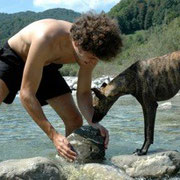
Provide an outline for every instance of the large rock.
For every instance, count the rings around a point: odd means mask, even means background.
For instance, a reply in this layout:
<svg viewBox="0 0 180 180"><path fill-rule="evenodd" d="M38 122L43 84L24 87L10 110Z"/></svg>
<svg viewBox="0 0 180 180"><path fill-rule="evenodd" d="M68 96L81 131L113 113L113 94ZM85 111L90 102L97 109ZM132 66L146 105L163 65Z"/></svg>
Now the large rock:
<svg viewBox="0 0 180 180"><path fill-rule="evenodd" d="M61 174L57 166L50 160L46 158L42 157L38 157L34 158L17 160L10 160L4 161L0 163L0 180L22 180L20 179L29 180L61 180Z"/></svg>
<svg viewBox="0 0 180 180"><path fill-rule="evenodd" d="M180 169L180 153L176 151L163 151L165 152L154 153L149 155L143 156L130 155L126 155L114 156L111 160L112 163L118 167L124 170L129 176L134 177L141 177L158 178L163 177L167 175L170 176L177 173Z"/></svg>
<svg viewBox="0 0 180 180"><path fill-rule="evenodd" d="M82 126L82 127L76 130L70 135L67 138L70 143L73 147L73 149L77 152L78 156L77 160L76 161L80 163L101 162L100 161L104 160L105 153L104 142L104 138L100 135L100 131L90 126Z"/></svg>

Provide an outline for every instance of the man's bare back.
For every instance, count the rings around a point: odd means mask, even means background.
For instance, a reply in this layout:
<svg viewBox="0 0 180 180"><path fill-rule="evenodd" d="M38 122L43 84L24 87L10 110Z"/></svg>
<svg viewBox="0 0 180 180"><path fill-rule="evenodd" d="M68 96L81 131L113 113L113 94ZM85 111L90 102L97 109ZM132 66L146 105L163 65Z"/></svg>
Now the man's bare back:
<svg viewBox="0 0 180 180"><path fill-rule="evenodd" d="M43 19L45 20L40 20L32 23L24 28L19 32L9 39L8 42L11 48L15 50L21 57L26 62L29 51L29 49L34 40L38 42L37 39L46 39L47 42L48 40L48 48L43 50L47 51L47 53L45 65L52 63L63 64L74 63L75 59L73 51L72 43L70 39L70 29L72 25L72 23L66 21L51 19Z"/></svg>

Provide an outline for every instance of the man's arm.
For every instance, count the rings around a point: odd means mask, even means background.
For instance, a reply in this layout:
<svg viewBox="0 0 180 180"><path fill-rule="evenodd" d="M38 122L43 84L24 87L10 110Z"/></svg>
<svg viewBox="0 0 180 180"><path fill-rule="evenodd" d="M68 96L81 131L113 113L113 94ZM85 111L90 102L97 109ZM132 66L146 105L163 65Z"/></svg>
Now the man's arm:
<svg viewBox="0 0 180 180"><path fill-rule="evenodd" d="M89 124L90 122L91 124L94 111L92 104L91 84L91 81L92 69L88 69L80 67L80 69L78 74L78 78L77 95L77 99L78 105L80 109L81 112L85 118L88 122Z"/></svg>
<svg viewBox="0 0 180 180"><path fill-rule="evenodd" d="M53 142L56 147L56 148L61 155L67 158L74 159L76 154L72 151L70 150L70 146L68 142L65 137L57 133L53 126L50 123L47 119L43 111L39 102L36 97L36 93L38 89L42 76L43 68L49 53L51 53L49 44L48 40L44 39L43 37L39 37L39 38L33 40L28 55L25 65L20 93L20 98L23 105L32 118L47 135Z"/></svg>
<svg viewBox="0 0 180 180"><path fill-rule="evenodd" d="M92 73L94 66L89 67L89 63L88 65L80 67L79 73L78 76L77 96L77 100L79 108L81 112L90 125L94 127L99 129L101 131L101 135L105 137L105 146L107 149L109 138L108 131L102 126L98 123L92 123L93 113L94 115L94 110L92 100L91 85L92 77Z"/></svg>

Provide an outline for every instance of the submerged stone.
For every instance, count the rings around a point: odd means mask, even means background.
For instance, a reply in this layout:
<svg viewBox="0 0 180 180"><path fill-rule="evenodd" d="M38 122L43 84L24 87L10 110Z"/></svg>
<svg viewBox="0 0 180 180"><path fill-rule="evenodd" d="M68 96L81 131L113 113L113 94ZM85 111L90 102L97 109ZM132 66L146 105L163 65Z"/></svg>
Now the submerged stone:
<svg viewBox="0 0 180 180"><path fill-rule="evenodd" d="M129 176L123 171L119 168L117 168L114 166L107 165L95 163L91 163L89 164L85 164L85 165L81 167L80 172L85 176L86 174L86 178L84 179L93 180L132 180L134 179Z"/></svg>
<svg viewBox="0 0 180 180"><path fill-rule="evenodd" d="M176 174L180 169L180 153L176 151L163 151L161 152L157 152L144 156L130 155L126 155L114 156L111 160L111 161L115 166L120 168L124 170L129 176L134 177L158 178L161 178L166 176L168 177Z"/></svg>
<svg viewBox="0 0 180 180"><path fill-rule="evenodd" d="M83 126L80 128L75 130L72 134L67 137L68 140L72 146L73 150L78 154L77 160L76 161L80 163L84 163L99 162L103 160L104 160L105 153L104 142L104 137L102 137L99 130L94 128L91 126Z"/></svg>

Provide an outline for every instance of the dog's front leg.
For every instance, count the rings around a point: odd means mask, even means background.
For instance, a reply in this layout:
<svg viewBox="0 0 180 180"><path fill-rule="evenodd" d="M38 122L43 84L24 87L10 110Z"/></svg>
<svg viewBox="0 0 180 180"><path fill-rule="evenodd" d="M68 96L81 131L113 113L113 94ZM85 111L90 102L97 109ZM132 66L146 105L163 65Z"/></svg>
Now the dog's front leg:
<svg viewBox="0 0 180 180"><path fill-rule="evenodd" d="M141 149L137 149L135 152L135 154L139 155L143 155L147 154L149 148L152 143L153 145L154 135L154 129L156 113L158 104L156 103L158 102L152 101L149 97L144 99L147 100L141 104L142 106L144 117L144 134L145 138L144 143Z"/></svg>

